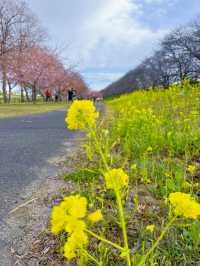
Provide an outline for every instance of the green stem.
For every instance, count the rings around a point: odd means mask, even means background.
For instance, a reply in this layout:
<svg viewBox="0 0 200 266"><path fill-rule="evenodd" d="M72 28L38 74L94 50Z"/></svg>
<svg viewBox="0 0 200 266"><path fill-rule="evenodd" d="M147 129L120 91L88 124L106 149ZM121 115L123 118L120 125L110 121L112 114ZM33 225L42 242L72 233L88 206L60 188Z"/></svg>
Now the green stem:
<svg viewBox="0 0 200 266"><path fill-rule="evenodd" d="M130 252L128 244L128 241L126 229L126 224L125 219L122 202L120 192L117 187L115 190L115 191L119 213L120 220L121 224L123 237L124 243L124 248L122 248L120 247L122 250L126 250L126 254L127 264L129 266L131 266L131 261ZM100 145L95 131L92 131L92 132L96 146L102 161L107 171L110 171L110 167L109 167L106 159ZM102 241L106 242L115 247L119 249L119 247L119 246L107 240L106 241L102 239Z"/></svg>
<svg viewBox="0 0 200 266"><path fill-rule="evenodd" d="M107 161L105 157L99 144L99 142L96 135L96 132L92 130L91 132L92 132L96 146L96 147L98 151L102 161L107 171L111 170L110 169L108 165Z"/></svg>
<svg viewBox="0 0 200 266"><path fill-rule="evenodd" d="M139 264L137 265L139 266L143 266L146 261L148 257L155 249L158 245L159 243L163 238L167 231L171 225L176 219L176 216L172 218L167 224L162 231L160 235L156 241L155 241L151 247L143 257Z"/></svg>
<svg viewBox="0 0 200 266"><path fill-rule="evenodd" d="M90 260L94 262L98 265L100 266L101 264L94 258L96 257L94 257L90 254L86 251L88 250L82 249L82 251Z"/></svg>
<svg viewBox="0 0 200 266"><path fill-rule="evenodd" d="M102 237L87 229L85 229L86 232L95 238L107 244L112 246L117 249L121 251L124 251L124 248L119 245L108 240Z"/></svg>
<svg viewBox="0 0 200 266"><path fill-rule="evenodd" d="M121 196L118 189L115 190L117 200L118 210L119 208L119 213L122 229L124 244L125 249L126 251L127 265L130 266L131 266L130 250L129 249L127 233L126 228L126 222L125 220L123 207L122 203Z"/></svg>

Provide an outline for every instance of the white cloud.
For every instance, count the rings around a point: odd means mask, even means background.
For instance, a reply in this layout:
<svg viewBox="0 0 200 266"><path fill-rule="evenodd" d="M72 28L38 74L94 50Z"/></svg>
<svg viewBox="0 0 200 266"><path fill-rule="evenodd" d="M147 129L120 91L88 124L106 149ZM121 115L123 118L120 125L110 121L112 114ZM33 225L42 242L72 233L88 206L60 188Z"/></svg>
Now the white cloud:
<svg viewBox="0 0 200 266"><path fill-rule="evenodd" d="M150 4L160 4L164 2L165 1L167 0L144 0L145 3Z"/></svg>
<svg viewBox="0 0 200 266"><path fill-rule="evenodd" d="M164 6L169 5L173 5L179 0L145 0L143 1L147 4L155 4L159 5L163 4Z"/></svg>
<svg viewBox="0 0 200 266"><path fill-rule="evenodd" d="M150 28L139 23L137 19L142 10L142 6L134 1L128 0L101 0L101 4L98 8L91 10L91 14L84 19L82 24L78 28L71 47L71 53L77 57L83 68L87 66L93 67L97 66L102 67L109 67L111 63L115 68L117 66L134 64L134 53L136 64L140 58L145 56L149 53L156 41L162 37L166 31L162 30L154 31ZM130 62L130 55L132 58L132 62ZM147 49L147 42L149 47Z"/></svg>
<svg viewBox="0 0 200 266"><path fill-rule="evenodd" d="M99 90L104 88L105 86L106 85L111 83L123 76L124 72L108 72L104 71L106 72L87 72L83 73L84 76L90 88L94 90L94 89Z"/></svg>
<svg viewBox="0 0 200 266"><path fill-rule="evenodd" d="M160 40L167 30L163 29L153 30L150 25L143 24L139 19L140 16L149 15L144 13L144 1L158 2L163 0L97 0L77 0L71 1L61 0L57 2L46 0L27 0L31 5L35 11L49 29L53 40L57 40L57 43L65 43L69 45L65 55L74 63L78 65L80 70L84 73L86 69L92 69L99 73L102 69L112 73L112 69L126 72L127 70L132 68L141 61L144 57L149 55L153 49L157 47L158 40ZM169 2L174 0L165 0Z"/></svg>
<svg viewBox="0 0 200 266"><path fill-rule="evenodd" d="M113 82L113 81L118 79L119 78L123 75L123 72L98 72L98 74L96 73L87 73L85 74L89 80L93 81L97 81L101 83L102 82Z"/></svg>

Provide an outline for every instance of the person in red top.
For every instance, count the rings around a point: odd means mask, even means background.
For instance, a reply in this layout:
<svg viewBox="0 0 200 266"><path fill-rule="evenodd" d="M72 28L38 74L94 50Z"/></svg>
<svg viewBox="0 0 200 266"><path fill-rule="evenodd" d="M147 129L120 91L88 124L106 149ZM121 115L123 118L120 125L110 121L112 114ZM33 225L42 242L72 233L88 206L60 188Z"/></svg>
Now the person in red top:
<svg viewBox="0 0 200 266"><path fill-rule="evenodd" d="M47 89L45 92L46 102L50 101L51 97L51 92Z"/></svg>

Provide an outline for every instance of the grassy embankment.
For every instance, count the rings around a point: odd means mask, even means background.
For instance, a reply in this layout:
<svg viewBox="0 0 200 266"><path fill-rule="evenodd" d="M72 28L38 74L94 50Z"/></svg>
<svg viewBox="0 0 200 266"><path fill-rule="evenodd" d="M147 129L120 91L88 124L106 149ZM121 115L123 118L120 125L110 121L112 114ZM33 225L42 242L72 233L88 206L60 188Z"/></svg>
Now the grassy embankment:
<svg viewBox="0 0 200 266"><path fill-rule="evenodd" d="M0 104L0 118L12 117L19 116L27 115L37 113L41 113L46 112L63 109L66 109L66 103L62 102L63 103L35 103L37 104L30 103L6 104Z"/></svg>
<svg viewBox="0 0 200 266"><path fill-rule="evenodd" d="M110 168L123 168L129 176L129 188L122 193L126 216L129 245L134 260L133 265L138 264L159 236L172 213L167 199L171 193L180 191L192 195L199 202L200 191L200 87L191 85L186 81L183 86L173 86L168 90L160 90L140 91L113 99L106 102L107 110L106 115L98 126L97 133L102 152ZM79 168L72 173L65 175L66 180L72 180L79 185L74 193L79 193L87 198L90 208L96 209L101 208L105 219L92 230L100 235L123 246L121 231L115 200L115 196L111 190L106 189L102 173L103 165L94 142L90 136L84 146L85 151L81 160L73 160L73 165ZM200 265L199 251L200 247L200 221L178 217L168 230L166 230L164 238L147 258L147 265ZM126 265L123 256L107 244L93 240L87 249L90 253L105 265ZM155 229L151 231L147 230L147 225L153 225ZM87 265L95 265L89 261Z"/></svg>

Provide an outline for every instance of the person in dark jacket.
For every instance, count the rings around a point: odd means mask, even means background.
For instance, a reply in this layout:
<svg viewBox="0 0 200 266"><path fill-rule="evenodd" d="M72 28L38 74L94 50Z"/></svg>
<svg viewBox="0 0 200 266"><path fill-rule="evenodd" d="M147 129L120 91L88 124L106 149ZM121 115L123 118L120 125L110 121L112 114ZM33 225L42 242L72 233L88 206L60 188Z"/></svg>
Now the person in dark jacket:
<svg viewBox="0 0 200 266"><path fill-rule="evenodd" d="M74 92L73 94L73 88L69 90L68 91L68 100L69 102L73 102L73 96Z"/></svg>
<svg viewBox="0 0 200 266"><path fill-rule="evenodd" d="M76 100L77 98L77 93L75 89L72 89L73 95L73 100Z"/></svg>
<svg viewBox="0 0 200 266"><path fill-rule="evenodd" d="M59 92L57 90L54 96L55 98L55 102L58 102L59 98Z"/></svg>

